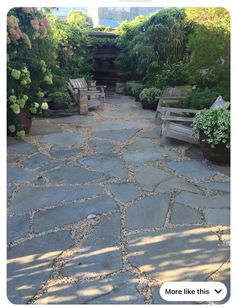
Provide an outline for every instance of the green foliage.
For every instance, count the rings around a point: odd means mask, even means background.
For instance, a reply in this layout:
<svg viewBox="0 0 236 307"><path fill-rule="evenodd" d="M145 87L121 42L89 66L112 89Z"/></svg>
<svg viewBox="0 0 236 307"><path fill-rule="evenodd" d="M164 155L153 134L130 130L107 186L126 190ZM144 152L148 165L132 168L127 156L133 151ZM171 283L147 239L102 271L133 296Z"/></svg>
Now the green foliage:
<svg viewBox="0 0 236 307"><path fill-rule="evenodd" d="M139 99L139 96L143 89L144 89L144 85L140 84L134 84L131 89L132 95L137 99Z"/></svg>
<svg viewBox="0 0 236 307"><path fill-rule="evenodd" d="M151 88L146 88L142 90L139 96L139 99L143 102L149 103L150 104L154 104L156 103L158 99L155 97L160 96L161 92L161 90L157 88L153 88L155 87Z"/></svg>
<svg viewBox="0 0 236 307"><path fill-rule="evenodd" d="M206 88L204 89L196 89L189 93L185 98L181 100L178 104L179 107L187 108L200 109L198 110L205 108L210 108L211 106L217 98L219 96L223 96L223 97L227 102L230 98L228 97L221 92L223 91L216 88L208 89L210 88Z"/></svg>
<svg viewBox="0 0 236 307"><path fill-rule="evenodd" d="M191 54L188 65L188 69L194 83L201 87L220 87L229 93L230 91L230 16L227 10L223 8L188 8L186 11L186 19L193 24L194 31L189 37L188 48Z"/></svg>
<svg viewBox="0 0 236 307"><path fill-rule="evenodd" d="M207 138L205 141L213 147L221 142L224 143L227 148L230 148L230 111L226 109L221 108L216 110L208 109L204 109L197 113L193 121L193 135L197 138L199 131L203 131L206 134Z"/></svg>
<svg viewBox="0 0 236 307"><path fill-rule="evenodd" d="M163 89L168 86L185 85L189 83L189 74L187 70L186 65L181 61L177 63L169 64L167 63L163 65L163 69L161 71L159 75L158 73L154 79L149 81L150 84L150 82L157 87Z"/></svg>
<svg viewBox="0 0 236 307"><path fill-rule="evenodd" d="M68 106L69 102L70 104L71 98L68 92L64 91L56 91L54 92L49 94L49 96L52 100L54 102L67 104Z"/></svg>
<svg viewBox="0 0 236 307"><path fill-rule="evenodd" d="M87 15L79 11L73 11L67 16L66 21L70 24L74 25L80 28L81 29L87 29L88 27L92 27L91 21L89 19Z"/></svg>
<svg viewBox="0 0 236 307"><path fill-rule="evenodd" d="M19 119L20 115L23 110L32 114L42 113L42 108L47 107L47 103L43 101L43 96L37 96L38 91L43 93L49 90L53 80L50 67L54 65L52 46L50 39L49 40L50 30L48 21L43 15L41 11L34 8L15 8L8 11L7 24L7 33L8 37L7 42L8 59L7 66L7 96L8 130L20 137L24 137L24 128Z"/></svg>
<svg viewBox="0 0 236 307"><path fill-rule="evenodd" d="M155 14L152 14L151 16L130 25L127 21L121 25L120 33L122 34L120 41L120 45L122 50L117 60L118 65L120 65L122 72L121 76L126 80L134 75L133 79L148 81L161 74L165 67L165 64L173 64L185 59L186 55L187 34L190 33L191 29L185 19L184 9L164 9Z"/></svg>

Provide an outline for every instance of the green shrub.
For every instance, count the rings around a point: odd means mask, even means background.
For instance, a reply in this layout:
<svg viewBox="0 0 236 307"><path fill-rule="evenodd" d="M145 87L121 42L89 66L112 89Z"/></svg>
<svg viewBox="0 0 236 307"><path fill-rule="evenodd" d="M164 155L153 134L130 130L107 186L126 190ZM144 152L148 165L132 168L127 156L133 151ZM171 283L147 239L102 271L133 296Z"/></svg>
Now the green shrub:
<svg viewBox="0 0 236 307"><path fill-rule="evenodd" d="M218 89L217 88L213 89L206 88L204 89L198 89L194 90L188 94L185 98L181 100L178 104L179 107L188 108L199 109L210 108L211 106L217 98L219 96L223 96L224 100L228 100L226 96Z"/></svg>
<svg viewBox="0 0 236 307"><path fill-rule="evenodd" d="M140 84L134 84L132 87L131 91L133 96L136 98L134 99L139 99L139 96L143 89L144 89L144 85Z"/></svg>
<svg viewBox="0 0 236 307"><path fill-rule="evenodd" d="M146 88L142 90L139 96L139 99L143 102L151 104L155 104L157 102L157 98L155 97L160 96L161 92L161 90L157 88L151 87L153 88Z"/></svg>
<svg viewBox="0 0 236 307"><path fill-rule="evenodd" d="M199 132L202 131L206 134L207 138L205 141L213 147L221 142L225 144L227 148L230 148L230 111L221 107L220 109L204 109L197 113L193 121L193 137L197 137Z"/></svg>
<svg viewBox="0 0 236 307"><path fill-rule="evenodd" d="M71 101L71 98L68 92L66 91L58 91L54 92L50 94L49 93L49 97L53 100L51 101L58 103L63 103L68 105Z"/></svg>

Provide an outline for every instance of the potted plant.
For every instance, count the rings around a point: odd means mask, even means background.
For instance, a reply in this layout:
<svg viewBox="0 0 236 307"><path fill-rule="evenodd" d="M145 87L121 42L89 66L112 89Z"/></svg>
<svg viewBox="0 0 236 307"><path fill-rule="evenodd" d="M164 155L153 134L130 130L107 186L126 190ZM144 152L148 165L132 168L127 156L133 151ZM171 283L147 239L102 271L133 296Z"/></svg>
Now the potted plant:
<svg viewBox="0 0 236 307"><path fill-rule="evenodd" d="M198 112L193 120L193 125L192 123L193 131L193 137L199 137L200 144L204 157L207 159L215 162L228 163L230 162L230 111L224 108L220 108L218 109L204 109Z"/></svg>
<svg viewBox="0 0 236 307"><path fill-rule="evenodd" d="M149 88L146 88L142 90L139 96L140 102L141 100L142 107L145 109L150 109L155 110L157 106L158 102L159 101L158 96L160 96L161 92L161 90L157 88L153 87Z"/></svg>
<svg viewBox="0 0 236 307"><path fill-rule="evenodd" d="M134 96L135 100L137 101L139 100L139 96L141 92L144 88L144 85L140 84L134 84L132 87L131 91L133 96Z"/></svg>

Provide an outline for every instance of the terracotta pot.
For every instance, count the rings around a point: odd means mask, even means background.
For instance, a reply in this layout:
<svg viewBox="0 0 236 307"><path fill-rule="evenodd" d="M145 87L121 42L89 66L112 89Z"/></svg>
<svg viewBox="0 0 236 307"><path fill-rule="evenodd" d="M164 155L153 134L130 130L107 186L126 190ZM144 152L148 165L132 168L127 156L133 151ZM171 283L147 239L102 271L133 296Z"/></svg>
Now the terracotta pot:
<svg viewBox="0 0 236 307"><path fill-rule="evenodd" d="M214 148L213 148L206 142L201 140L208 138L207 137L206 134L202 131L200 131L199 134L199 141L201 149L202 149L203 155L208 160L220 163L229 164L230 162L230 148L226 148L225 144L223 143L216 144Z"/></svg>
<svg viewBox="0 0 236 307"><path fill-rule="evenodd" d="M24 129L26 134L28 134L31 128L32 122L32 120L29 112L30 111L22 109L19 115L15 115L14 120L16 123L16 125L22 127ZM9 136L14 136L16 135L15 131L14 133L11 133L8 129L7 134Z"/></svg>

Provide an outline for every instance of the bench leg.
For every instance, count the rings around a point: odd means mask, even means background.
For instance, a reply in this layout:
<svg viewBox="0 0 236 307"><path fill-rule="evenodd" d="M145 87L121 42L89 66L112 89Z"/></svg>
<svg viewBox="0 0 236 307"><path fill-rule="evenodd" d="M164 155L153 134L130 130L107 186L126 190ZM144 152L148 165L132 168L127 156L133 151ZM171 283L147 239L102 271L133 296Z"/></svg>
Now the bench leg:
<svg viewBox="0 0 236 307"><path fill-rule="evenodd" d="M79 107L79 113L80 115L84 115L88 113L88 100L87 96L83 95L80 96Z"/></svg>

